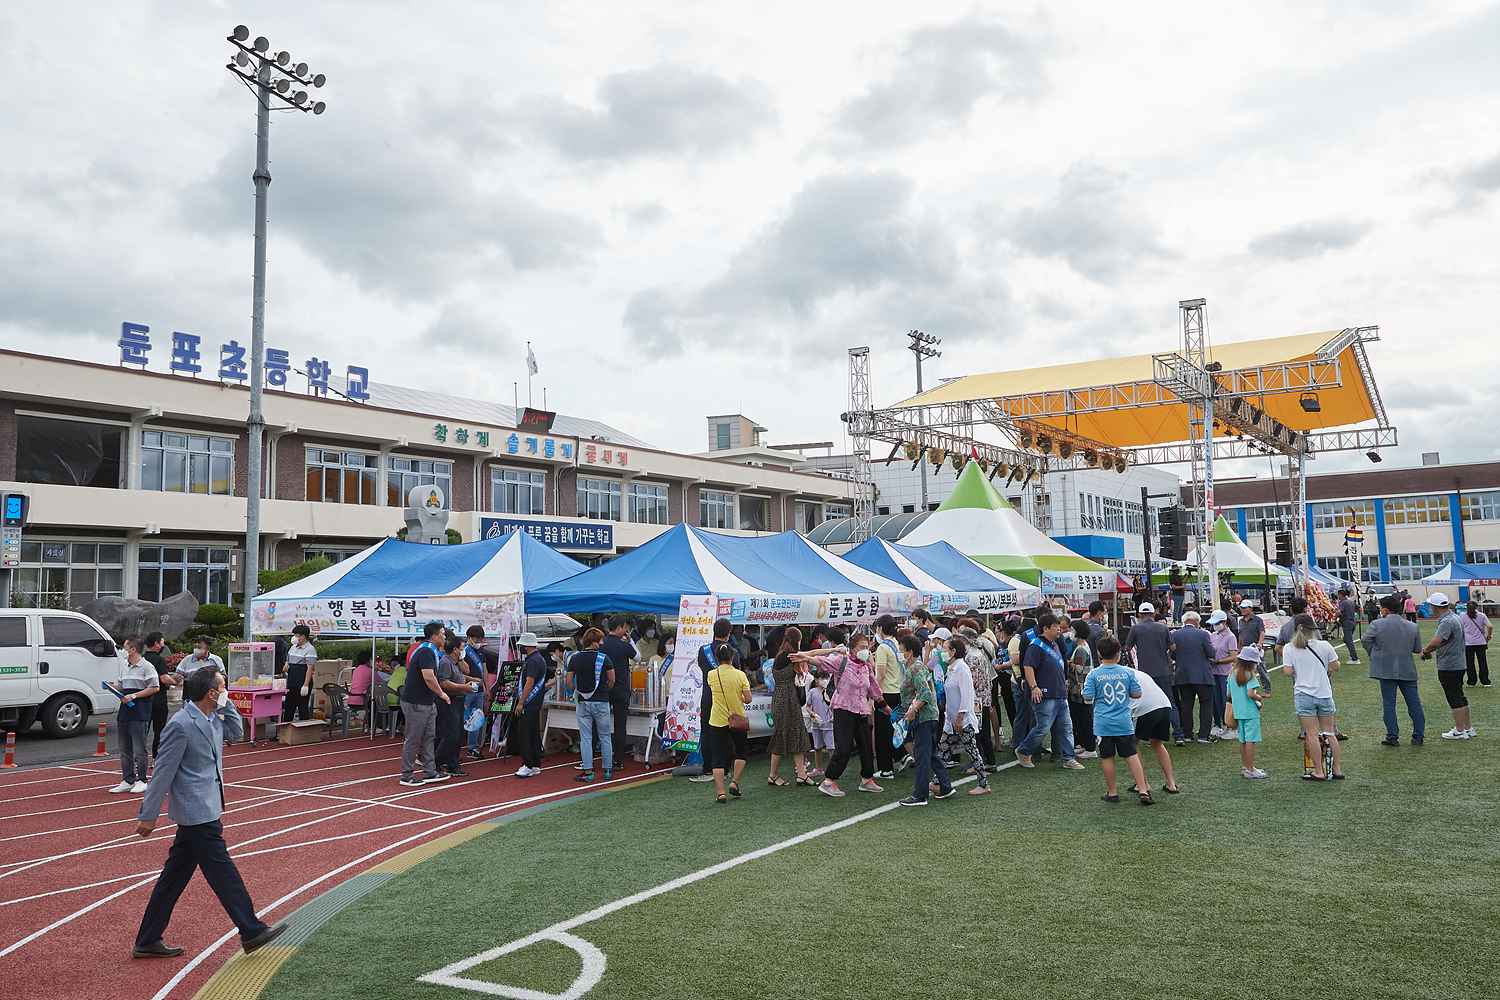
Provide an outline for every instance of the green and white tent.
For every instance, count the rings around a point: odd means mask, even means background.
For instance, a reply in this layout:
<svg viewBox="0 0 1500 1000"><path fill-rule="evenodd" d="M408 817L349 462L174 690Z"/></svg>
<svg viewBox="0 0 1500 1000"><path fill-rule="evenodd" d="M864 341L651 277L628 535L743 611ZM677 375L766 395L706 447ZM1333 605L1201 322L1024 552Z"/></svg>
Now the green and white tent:
<svg viewBox="0 0 1500 1000"><path fill-rule="evenodd" d="M945 541L982 565L1013 578L1041 588L1044 593L1083 596L1115 591L1116 571L1067 549L1029 524L989 482L977 462L966 463L952 495L918 527L900 540L903 545L918 546Z"/></svg>
<svg viewBox="0 0 1500 1000"><path fill-rule="evenodd" d="M1262 554L1254 551L1239 538L1221 513L1216 519L1213 532L1213 542L1218 573L1232 573L1233 583L1264 585L1267 581L1267 566ZM1271 584L1278 587L1291 587L1292 575L1289 570L1273 563L1269 567ZM1191 581L1196 575L1198 557L1196 545L1180 565L1185 580ZM1169 567L1153 574L1153 583L1163 583L1168 580Z"/></svg>

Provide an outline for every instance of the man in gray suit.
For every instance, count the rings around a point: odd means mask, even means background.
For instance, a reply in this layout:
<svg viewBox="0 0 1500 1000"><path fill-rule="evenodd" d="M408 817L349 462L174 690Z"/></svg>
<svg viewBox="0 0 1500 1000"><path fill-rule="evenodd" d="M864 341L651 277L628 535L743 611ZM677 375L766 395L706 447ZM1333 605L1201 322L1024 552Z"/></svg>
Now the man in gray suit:
<svg viewBox="0 0 1500 1000"><path fill-rule="evenodd" d="M1175 664L1174 685L1180 719L1188 741L1194 739L1192 715L1194 700L1198 701L1199 721L1196 742L1202 744L1217 742L1212 726L1213 718L1211 699L1213 687L1212 667L1215 657L1210 633L1200 626L1200 617L1196 611L1189 611L1183 615L1184 626L1171 633L1171 647Z"/></svg>
<svg viewBox="0 0 1500 1000"><path fill-rule="evenodd" d="M1418 625L1403 618L1402 610L1403 600L1395 595L1388 595L1380 600L1380 617L1366 628L1362 641L1370 656L1369 676L1380 681L1386 736L1382 744L1388 746L1400 746L1395 697L1399 691L1405 702L1412 725L1411 745L1420 746L1424 742L1425 716L1418 689L1418 674L1414 657L1422 648Z"/></svg>
<svg viewBox="0 0 1500 1000"><path fill-rule="evenodd" d="M243 732L242 718L228 699L222 675L211 669L192 672L184 682L184 706L163 728L159 754L139 812L137 834L144 838L152 834L165 798L170 795L169 815L177 825L175 838L140 925L133 951L134 958L169 958L181 955L184 949L166 945L162 939L176 903L197 868L202 868L205 877L239 931L244 952L251 952L272 941L286 929L285 923L270 927L256 916L254 906L225 845L220 818L224 809L223 746L225 738L239 740Z"/></svg>
<svg viewBox="0 0 1500 1000"><path fill-rule="evenodd" d="M1170 629L1156 617L1154 606L1147 601L1137 607L1137 619L1127 633L1122 649L1122 659L1134 653L1136 667L1151 678L1170 698L1173 690L1173 664L1170 646ZM1174 739L1178 745L1183 745L1183 733L1177 707L1174 699L1170 712Z"/></svg>

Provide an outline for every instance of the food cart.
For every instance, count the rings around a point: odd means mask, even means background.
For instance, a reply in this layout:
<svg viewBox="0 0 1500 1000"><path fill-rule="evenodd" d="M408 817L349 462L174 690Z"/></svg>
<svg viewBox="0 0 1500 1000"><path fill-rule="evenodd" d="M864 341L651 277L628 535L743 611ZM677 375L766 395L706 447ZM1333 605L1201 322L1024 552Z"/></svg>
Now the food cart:
<svg viewBox="0 0 1500 1000"><path fill-rule="evenodd" d="M274 677L275 657L275 644L271 642L242 642L228 644L229 661L226 667L229 699L246 723L246 740L252 744L255 740L257 724L268 720L273 733L281 717L286 691L285 679Z"/></svg>

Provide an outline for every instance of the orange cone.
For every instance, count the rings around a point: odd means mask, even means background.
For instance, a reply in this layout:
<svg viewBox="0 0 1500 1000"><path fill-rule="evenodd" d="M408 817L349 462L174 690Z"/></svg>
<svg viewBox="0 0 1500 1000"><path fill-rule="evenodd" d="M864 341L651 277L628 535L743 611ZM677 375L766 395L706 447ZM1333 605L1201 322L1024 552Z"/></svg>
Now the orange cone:
<svg viewBox="0 0 1500 1000"><path fill-rule="evenodd" d="M107 724L101 721L98 726L97 743L96 750L93 755L95 758L107 757L108 753L106 747L106 736Z"/></svg>
<svg viewBox="0 0 1500 1000"><path fill-rule="evenodd" d="M14 760L14 753L16 742L16 733L10 730L6 735L3 765L4 768L15 768L18 766Z"/></svg>

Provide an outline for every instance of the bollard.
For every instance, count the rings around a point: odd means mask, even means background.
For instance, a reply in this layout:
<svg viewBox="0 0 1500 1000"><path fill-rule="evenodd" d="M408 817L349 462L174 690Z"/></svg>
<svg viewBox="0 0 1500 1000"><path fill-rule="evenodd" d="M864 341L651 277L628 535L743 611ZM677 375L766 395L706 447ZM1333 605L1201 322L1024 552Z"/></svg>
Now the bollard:
<svg viewBox="0 0 1500 1000"><path fill-rule="evenodd" d="M96 750L93 755L96 758L108 757L108 753L106 747L106 737L107 723L101 721L98 726L97 743Z"/></svg>
<svg viewBox="0 0 1500 1000"><path fill-rule="evenodd" d="M0 767L7 768L15 768L18 766L14 760L14 753L16 742L16 733L10 730L6 735L4 755L3 763Z"/></svg>

